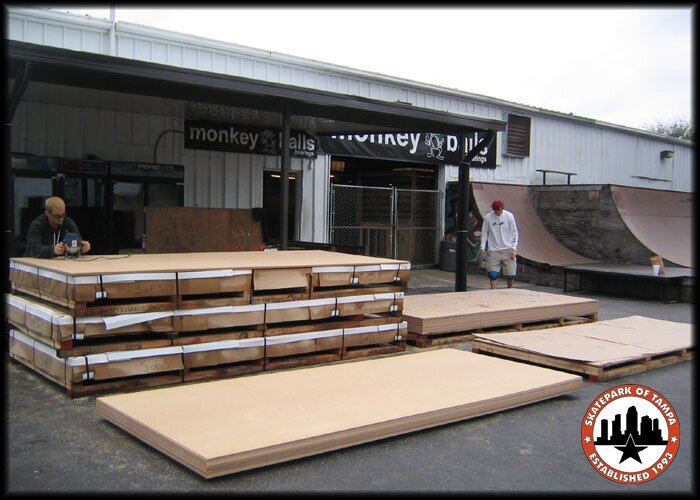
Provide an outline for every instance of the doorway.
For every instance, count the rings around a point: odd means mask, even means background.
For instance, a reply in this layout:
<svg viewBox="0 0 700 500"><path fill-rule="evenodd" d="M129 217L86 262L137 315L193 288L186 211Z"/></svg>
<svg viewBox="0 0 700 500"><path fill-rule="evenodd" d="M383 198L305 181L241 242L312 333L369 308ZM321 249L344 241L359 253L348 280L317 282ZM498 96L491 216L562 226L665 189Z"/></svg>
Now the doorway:
<svg viewBox="0 0 700 500"><path fill-rule="evenodd" d="M281 231L280 220L282 208L281 195L281 176L279 172L271 171L263 171L263 208L265 215L266 230L268 239L277 240L281 240ZM297 172L290 172L288 179L289 185L289 200L287 224L288 235L288 239L292 240L296 239L296 225L297 203L298 195L297 191L300 185L300 178L301 174Z"/></svg>
<svg viewBox="0 0 700 500"><path fill-rule="evenodd" d="M366 254L372 256L408 260L416 267L434 267L438 262L439 242L442 236L440 228L442 195L437 188L437 165L389 160L333 156L331 162L331 182L330 225L331 243L362 246Z"/></svg>

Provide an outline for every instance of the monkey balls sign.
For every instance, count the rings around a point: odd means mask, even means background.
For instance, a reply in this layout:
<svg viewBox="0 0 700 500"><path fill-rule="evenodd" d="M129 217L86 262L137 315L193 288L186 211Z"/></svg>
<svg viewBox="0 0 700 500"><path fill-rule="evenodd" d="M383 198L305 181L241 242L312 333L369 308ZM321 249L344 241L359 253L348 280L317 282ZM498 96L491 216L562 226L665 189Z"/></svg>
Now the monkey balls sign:
<svg viewBox="0 0 700 500"><path fill-rule="evenodd" d="M587 459L597 472L608 479L623 484L637 484L647 482L657 477L669 467L677 455L680 443L680 426L677 415L672 406L663 396L653 389L641 385L627 384L614 387L600 394L589 406L583 419L581 429L581 443Z"/></svg>

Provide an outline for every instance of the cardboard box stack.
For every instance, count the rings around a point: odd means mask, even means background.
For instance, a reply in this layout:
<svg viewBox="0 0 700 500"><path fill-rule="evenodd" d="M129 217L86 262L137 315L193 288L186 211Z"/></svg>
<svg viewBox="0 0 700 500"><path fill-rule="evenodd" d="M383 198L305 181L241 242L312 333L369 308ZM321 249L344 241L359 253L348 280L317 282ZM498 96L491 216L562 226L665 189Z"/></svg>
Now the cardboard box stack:
<svg viewBox="0 0 700 500"><path fill-rule="evenodd" d="M196 380L207 380L257 372L404 351L407 325L402 320L403 300L410 274L410 262L314 250L293 251L144 254L125 256L84 256L79 259L11 258L10 265L11 294L6 295L10 357L66 388L70 397L119 390L128 390Z"/></svg>

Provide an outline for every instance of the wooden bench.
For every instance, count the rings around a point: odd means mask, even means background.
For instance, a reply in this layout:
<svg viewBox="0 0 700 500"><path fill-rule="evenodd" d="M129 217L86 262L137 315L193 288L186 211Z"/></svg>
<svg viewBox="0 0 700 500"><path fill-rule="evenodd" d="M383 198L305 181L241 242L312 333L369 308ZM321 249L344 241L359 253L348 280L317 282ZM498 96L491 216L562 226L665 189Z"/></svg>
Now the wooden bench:
<svg viewBox="0 0 700 500"><path fill-rule="evenodd" d="M567 176L567 185L570 185L571 176L577 175L577 173L573 172L569 172L556 170L544 169L536 169L536 171L541 172L543 175L543 185L546 185L546 179L547 173L553 173L565 175Z"/></svg>

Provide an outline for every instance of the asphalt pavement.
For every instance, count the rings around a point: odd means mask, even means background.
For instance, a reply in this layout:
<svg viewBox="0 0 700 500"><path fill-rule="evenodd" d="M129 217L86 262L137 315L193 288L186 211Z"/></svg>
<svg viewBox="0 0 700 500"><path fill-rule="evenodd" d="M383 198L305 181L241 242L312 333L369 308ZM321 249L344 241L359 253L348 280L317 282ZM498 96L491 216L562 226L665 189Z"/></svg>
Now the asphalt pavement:
<svg viewBox="0 0 700 500"><path fill-rule="evenodd" d="M694 493L694 360L607 381L583 381L583 388L559 397L471 419L218 478L207 480L96 415L94 396L69 400L64 389L10 359L5 350L3 363L5 370L6 453L5 494L90 493L112 492L129 494L188 493L268 494L273 493L545 493ZM673 406L681 426L681 443L675 460L661 475L645 483L633 485L618 484L598 474L587 461L580 442L582 420L589 405L603 392L615 386L630 383L645 385L663 395ZM693 305L620 297L594 293L578 292L568 294L599 300L599 320L635 315L694 324ZM408 294L454 291L454 274L436 269L414 270ZM489 288L485 276L468 275L468 290ZM561 289L517 283L519 287L562 294ZM470 341L438 347L472 350ZM423 350L409 345L407 352Z"/></svg>

